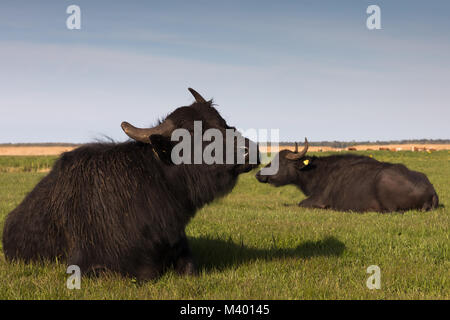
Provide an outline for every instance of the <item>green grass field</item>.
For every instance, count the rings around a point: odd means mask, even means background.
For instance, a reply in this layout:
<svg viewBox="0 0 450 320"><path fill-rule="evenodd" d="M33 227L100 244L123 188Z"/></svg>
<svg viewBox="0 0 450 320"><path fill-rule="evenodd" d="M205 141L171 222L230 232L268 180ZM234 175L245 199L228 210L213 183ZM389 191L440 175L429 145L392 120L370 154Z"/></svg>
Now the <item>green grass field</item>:
<svg viewBox="0 0 450 320"><path fill-rule="evenodd" d="M449 257L450 211L450 153L446 151L427 153L373 151L360 153L373 156L378 160L403 163L411 169L425 172L435 187L442 205L439 209L431 212L412 211L392 214L367 213L361 214L299 208L295 205L305 197L295 187L276 188L256 182L253 172L243 175L232 193L202 209L186 228L200 271L199 277L181 277L170 271L157 281L141 284L111 273L100 278L83 278L80 291L66 289L66 266L61 262L40 265L8 264L0 252L0 299L450 299L450 262ZM0 230L2 230L6 215L18 205L24 197L46 173L41 171L51 166L56 157L0 157ZM369 265L378 265L381 270L381 290L369 290L365 283L370 275L365 272Z"/></svg>

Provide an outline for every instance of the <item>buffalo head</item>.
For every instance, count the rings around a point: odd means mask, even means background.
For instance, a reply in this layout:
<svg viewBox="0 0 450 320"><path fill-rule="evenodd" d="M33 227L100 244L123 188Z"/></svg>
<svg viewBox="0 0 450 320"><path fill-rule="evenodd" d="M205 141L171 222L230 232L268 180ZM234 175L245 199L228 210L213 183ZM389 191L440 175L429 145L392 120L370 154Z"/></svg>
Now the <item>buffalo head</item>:
<svg viewBox="0 0 450 320"><path fill-rule="evenodd" d="M261 170L257 172L256 177L259 182L264 183L269 183L275 186L281 186L291 184L293 184L296 180L300 171L308 167L311 161L311 158L306 156L309 146L307 139L305 137L305 143L304 147L302 151L298 152L298 145L299 144L295 143L295 151L285 150L280 151L276 156L278 158L279 168L276 174L272 175L265 175L261 174ZM270 162L267 167L271 166Z"/></svg>
<svg viewBox="0 0 450 320"><path fill-rule="evenodd" d="M256 167L259 163L258 149L255 143L246 138L242 137L235 127L229 126L216 109L213 104L212 100L207 101L198 92L191 88L188 89L195 98L195 102L189 106L183 106L176 109L172 112L156 126L151 128L138 128L126 122L122 122L122 128L129 137L139 142L144 143L151 144L160 157L167 163L172 163L172 150L180 140L174 139L174 134L177 130L182 129L192 137L191 142L191 148L192 152L188 163L201 164L205 162L200 163L194 159L194 152L200 150L202 154L210 143L214 142L222 144L223 155L218 163L227 165L237 173L247 172ZM220 132L223 139L219 142L215 141L216 137L208 139L201 139L200 146L194 136L198 134L203 136L208 129L216 130L214 132ZM227 152L233 153L234 162L227 161ZM232 150L226 148L230 145L234 146ZM250 157L251 152L256 153L256 156ZM234 132L233 136L228 135L229 131ZM230 139L234 140L232 145Z"/></svg>

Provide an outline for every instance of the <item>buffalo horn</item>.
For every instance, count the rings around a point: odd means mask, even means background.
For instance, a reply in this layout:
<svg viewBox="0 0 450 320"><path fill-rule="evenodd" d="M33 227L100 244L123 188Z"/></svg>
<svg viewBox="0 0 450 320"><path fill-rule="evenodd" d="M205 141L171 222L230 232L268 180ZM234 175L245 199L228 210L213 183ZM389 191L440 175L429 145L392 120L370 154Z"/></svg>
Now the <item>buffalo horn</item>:
<svg viewBox="0 0 450 320"><path fill-rule="evenodd" d="M170 120L166 120L158 125L152 128L139 128L135 127L127 122L122 122L121 126L124 132L131 138L137 141L147 143L151 143L149 138L151 135L158 134L168 136L171 132L173 128L173 124Z"/></svg>
<svg viewBox="0 0 450 320"><path fill-rule="evenodd" d="M287 159L292 160L297 160L305 156L309 147L309 145L306 137L305 140L305 145L303 149L299 154L298 151L298 147L296 143L296 146L295 153L288 153L286 156Z"/></svg>
<svg viewBox="0 0 450 320"><path fill-rule="evenodd" d="M203 103L207 102L198 92L191 88L188 88L188 89L194 97L196 101L196 102L201 103Z"/></svg>

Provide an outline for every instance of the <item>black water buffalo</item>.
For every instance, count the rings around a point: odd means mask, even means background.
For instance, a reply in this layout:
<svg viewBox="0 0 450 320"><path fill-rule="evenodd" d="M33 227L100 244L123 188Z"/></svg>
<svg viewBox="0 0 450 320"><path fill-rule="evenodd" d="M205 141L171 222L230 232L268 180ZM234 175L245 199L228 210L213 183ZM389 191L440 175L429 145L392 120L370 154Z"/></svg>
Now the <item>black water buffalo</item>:
<svg viewBox="0 0 450 320"><path fill-rule="evenodd" d="M401 211L412 209L430 210L438 207L438 197L432 185L426 176L420 172L412 171L403 165L381 162L369 157L348 154L323 157L307 156L308 144L306 138L304 150L298 153L297 146L295 152L283 150L277 155L279 163L279 171L274 175L262 175L260 170L255 176L261 183L269 183L277 187L290 184L297 186L308 198L300 202L298 206L313 208L327 208L344 211L355 211L359 212L370 211L386 212Z"/></svg>
<svg viewBox="0 0 450 320"><path fill-rule="evenodd" d="M175 165L170 155L175 143L171 141L173 130L182 128L191 134L194 129L194 121L201 121L203 131L213 128L223 132L234 129L228 125L213 106L211 101L206 101L194 89L189 89L196 99L192 105L178 108L156 126L148 129L137 128L124 121L121 127L132 140L121 143L96 143L85 145L64 154L56 161L50 173L39 182L18 207L9 214L4 225L3 238L3 249L7 260L37 261L63 259L70 265L78 265L83 273L97 273L106 269L143 280L157 278L172 265L179 274L194 274L196 270L185 232L185 227L198 209L218 197L225 195L232 190L240 174L256 167L258 163L250 163L248 153L244 154L243 161L233 163L193 164L186 163ZM249 149L250 141L246 139L244 148ZM234 151L237 159L238 150L237 144Z"/></svg>

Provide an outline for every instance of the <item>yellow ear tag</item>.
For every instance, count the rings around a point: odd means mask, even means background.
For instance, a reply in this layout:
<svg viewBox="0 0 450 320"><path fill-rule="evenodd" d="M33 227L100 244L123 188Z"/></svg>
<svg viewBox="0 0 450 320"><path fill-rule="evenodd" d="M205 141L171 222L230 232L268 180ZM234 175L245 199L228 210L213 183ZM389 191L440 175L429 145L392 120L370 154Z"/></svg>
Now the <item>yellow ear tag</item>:
<svg viewBox="0 0 450 320"><path fill-rule="evenodd" d="M307 159L303 161L303 162L305 166L309 164L309 160Z"/></svg>

